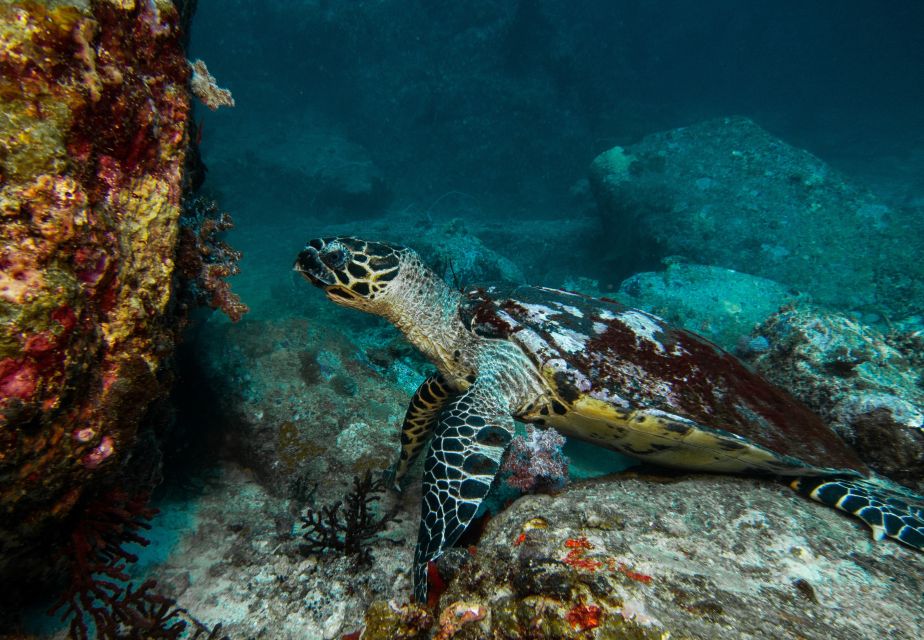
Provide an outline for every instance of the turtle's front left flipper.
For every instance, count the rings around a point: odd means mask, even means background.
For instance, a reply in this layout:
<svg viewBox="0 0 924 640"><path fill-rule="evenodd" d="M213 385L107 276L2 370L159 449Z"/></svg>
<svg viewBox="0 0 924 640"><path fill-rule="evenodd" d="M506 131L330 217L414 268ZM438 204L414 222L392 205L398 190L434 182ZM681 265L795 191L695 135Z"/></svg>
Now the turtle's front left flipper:
<svg viewBox="0 0 924 640"><path fill-rule="evenodd" d="M905 491L894 489L860 478L838 477L805 477L793 481L791 485L797 492L829 506L850 513L869 525L876 540L886 536L896 539L920 551L924 551L924 497Z"/></svg>
<svg viewBox="0 0 924 640"><path fill-rule="evenodd" d="M400 491L400 482L420 453L435 429L437 420L447 400L453 392L442 375L437 372L427 378L417 389L408 407L402 427L401 436L401 453L390 474L390 482L396 490Z"/></svg>
<svg viewBox="0 0 924 640"><path fill-rule="evenodd" d="M487 384L476 384L467 391L448 403L440 416L424 465L421 520L414 562L414 589L417 602L427 603L427 568L430 561L437 558L460 537L475 516L499 469L502 456L514 433L514 422L502 401Z"/></svg>

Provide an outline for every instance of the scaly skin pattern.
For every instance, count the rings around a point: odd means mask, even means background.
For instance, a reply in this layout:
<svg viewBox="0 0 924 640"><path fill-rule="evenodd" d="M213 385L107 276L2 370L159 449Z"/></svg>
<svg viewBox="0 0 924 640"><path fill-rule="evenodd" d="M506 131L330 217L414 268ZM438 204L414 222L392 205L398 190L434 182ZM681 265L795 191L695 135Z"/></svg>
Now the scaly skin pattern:
<svg viewBox="0 0 924 640"><path fill-rule="evenodd" d="M395 489L400 490L400 482L425 446L432 435L447 400L453 391L438 372L428 377L417 389L408 407L401 431L401 453L392 472L392 483Z"/></svg>
<svg viewBox="0 0 924 640"><path fill-rule="evenodd" d="M0 293L0 529L5 532L0 540L8 559L68 513L92 479L105 475L131 449L143 410L165 391L164 359L172 353L176 328L168 316L181 197L189 108L187 92L188 70L175 8L170 1L107 0L40 2L33 0L0 0Z"/></svg>

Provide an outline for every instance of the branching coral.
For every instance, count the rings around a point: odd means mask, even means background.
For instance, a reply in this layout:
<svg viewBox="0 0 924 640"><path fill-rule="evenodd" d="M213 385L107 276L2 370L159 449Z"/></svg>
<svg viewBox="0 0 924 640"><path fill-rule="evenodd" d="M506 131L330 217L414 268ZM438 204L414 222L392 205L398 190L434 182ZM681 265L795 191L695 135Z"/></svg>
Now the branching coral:
<svg viewBox="0 0 924 640"><path fill-rule="evenodd" d="M373 481L371 472L367 471L363 477L354 477L352 490L346 495L343 502L339 501L316 510L310 507L302 518L305 542L300 545L300 551L306 555L333 552L354 557L357 564L367 564L371 562L371 550L369 545L384 528L387 524L395 519L395 512L390 512L378 516L372 506L379 501L385 490L385 482L380 478Z"/></svg>
<svg viewBox="0 0 924 640"><path fill-rule="evenodd" d="M235 103L230 91L218 87L217 81L209 72L204 61L198 59L190 63L192 74L190 86L192 93L205 105L212 110L216 110L221 106L233 107Z"/></svg>
<svg viewBox="0 0 924 640"><path fill-rule="evenodd" d="M62 620L70 618L69 637L84 640L92 637L104 640L128 638L177 639L183 636L190 622L195 627L193 638L219 639L221 625L210 629L193 618L183 609L177 608L175 600L155 592L156 580L147 580L134 589L126 569L139 558L124 547L131 543L147 546L150 542L139 533L150 528L149 521L158 511L147 506L147 495L133 497L120 490L112 490L97 498L80 511L72 530L67 548L71 562L70 582L50 613L63 609Z"/></svg>
<svg viewBox="0 0 924 640"><path fill-rule="evenodd" d="M219 211L217 203L204 197L197 197L187 202L180 222L181 228L177 251L177 269L187 280L186 284L190 296L197 302L222 311L233 321L239 320L249 309L231 289L226 279L240 272L238 262L243 255L222 240L221 235L234 226L230 215Z"/></svg>
<svg viewBox="0 0 924 640"><path fill-rule="evenodd" d="M508 474L504 481L509 485L523 492L554 490L562 487L568 480L568 460L561 451L566 439L553 429L540 430L528 425L526 436L519 435L513 438L501 469Z"/></svg>

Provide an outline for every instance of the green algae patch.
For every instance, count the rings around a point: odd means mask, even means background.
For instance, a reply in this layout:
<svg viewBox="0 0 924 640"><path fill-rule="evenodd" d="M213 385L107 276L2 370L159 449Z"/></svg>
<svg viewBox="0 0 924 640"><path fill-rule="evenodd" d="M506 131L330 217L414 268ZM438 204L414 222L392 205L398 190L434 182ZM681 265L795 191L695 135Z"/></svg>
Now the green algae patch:
<svg viewBox="0 0 924 640"><path fill-rule="evenodd" d="M326 449L302 436L297 425L291 421L285 421L279 427L277 435L277 448L280 462L284 465L288 471L295 471L312 459L324 453Z"/></svg>

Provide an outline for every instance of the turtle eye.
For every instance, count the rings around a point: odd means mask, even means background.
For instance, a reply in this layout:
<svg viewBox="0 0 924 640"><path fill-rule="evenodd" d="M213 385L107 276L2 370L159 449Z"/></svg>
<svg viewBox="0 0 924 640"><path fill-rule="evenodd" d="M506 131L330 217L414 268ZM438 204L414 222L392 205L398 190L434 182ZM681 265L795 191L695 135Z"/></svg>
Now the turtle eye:
<svg viewBox="0 0 924 640"><path fill-rule="evenodd" d="M330 245L326 251L321 256L322 262L328 267L332 269L340 269L348 262L349 254L345 247L339 243L335 243Z"/></svg>

